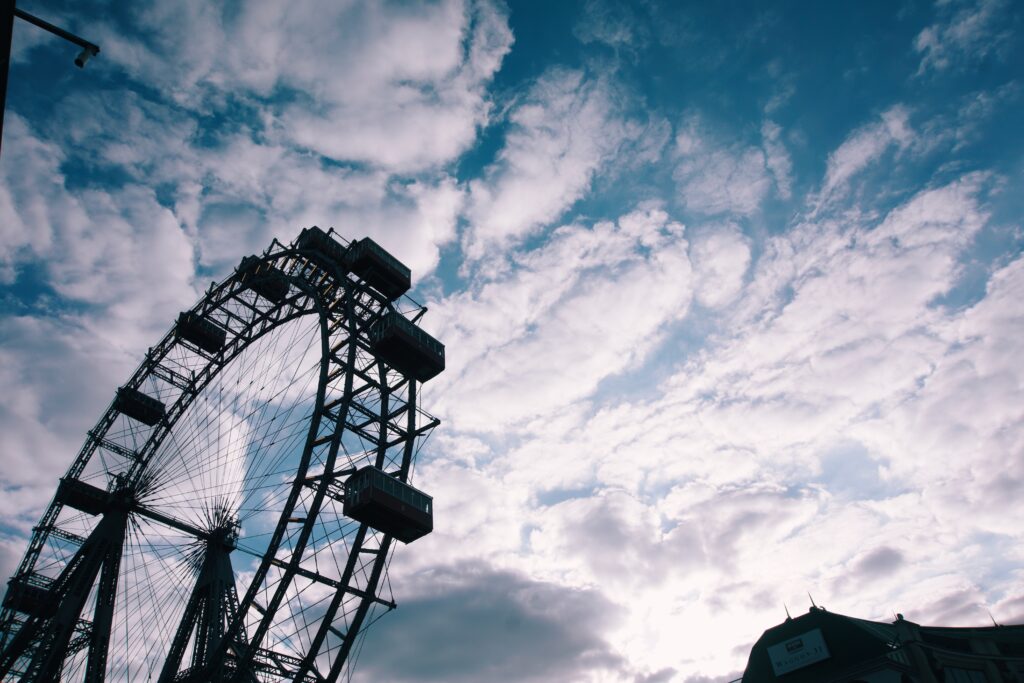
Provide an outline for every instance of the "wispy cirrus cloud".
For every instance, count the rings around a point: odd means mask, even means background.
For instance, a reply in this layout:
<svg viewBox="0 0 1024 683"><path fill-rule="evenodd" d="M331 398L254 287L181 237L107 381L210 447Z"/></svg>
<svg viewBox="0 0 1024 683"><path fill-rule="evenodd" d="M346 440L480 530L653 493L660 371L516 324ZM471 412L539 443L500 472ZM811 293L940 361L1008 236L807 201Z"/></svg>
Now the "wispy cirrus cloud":
<svg viewBox="0 0 1024 683"><path fill-rule="evenodd" d="M783 200L787 200L791 197L793 180L792 175L792 162L788 151L782 139L782 132L780 126L769 120L765 120L762 125L761 131L766 165L771 173L778 193Z"/></svg>
<svg viewBox="0 0 1024 683"><path fill-rule="evenodd" d="M915 136L909 122L909 112L905 107L897 105L888 109L880 115L880 120L863 126L850 135L844 142L829 155L826 173L820 196L823 201L829 201L832 197L843 194L852 178L878 159L891 148L903 149L909 145Z"/></svg>
<svg viewBox="0 0 1024 683"><path fill-rule="evenodd" d="M603 378L621 371L642 360L660 338L659 332L666 324L685 315L692 296L692 277L682 225L671 220L662 209L641 209L591 228L575 225L559 228L544 248L522 254L509 274L485 283L479 290L462 293L430 307L438 313L434 327L443 338L454 340L449 373L439 385L458 384L458 394L442 391L441 410L464 429L499 429L589 394Z"/></svg>
<svg viewBox="0 0 1024 683"><path fill-rule="evenodd" d="M471 224L463 246L469 258L479 258L490 248L513 244L544 226L556 221L577 200L585 195L594 177L617 153L625 143L642 135L645 128L631 120L625 107L625 94L613 81L602 77L590 78L580 70L552 69L541 76L511 111L504 144L495 161L484 170L483 177L470 181L467 217Z"/></svg>
<svg viewBox="0 0 1024 683"><path fill-rule="evenodd" d="M583 43L602 43L617 49L631 50L643 47L650 39L650 31L641 19L641 15L633 5L617 0L588 0L582 17L573 28L574 35Z"/></svg>
<svg viewBox="0 0 1024 683"><path fill-rule="evenodd" d="M914 48L922 56L917 73L919 77L929 71L937 72L976 62L994 51L998 51L1003 43L1011 39L1011 33L1000 19L1006 15L1007 3L1003 0L971 0L966 2L937 3L940 19L920 32L915 39Z"/></svg>

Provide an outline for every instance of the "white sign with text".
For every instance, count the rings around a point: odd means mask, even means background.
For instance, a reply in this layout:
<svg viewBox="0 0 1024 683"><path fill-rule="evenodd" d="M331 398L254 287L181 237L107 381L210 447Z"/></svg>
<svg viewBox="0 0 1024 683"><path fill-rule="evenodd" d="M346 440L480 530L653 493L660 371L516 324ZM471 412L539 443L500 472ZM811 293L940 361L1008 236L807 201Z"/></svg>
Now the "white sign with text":
<svg viewBox="0 0 1024 683"><path fill-rule="evenodd" d="M826 659L830 656L820 629L814 629L776 645L770 646L767 649L774 673L778 676Z"/></svg>

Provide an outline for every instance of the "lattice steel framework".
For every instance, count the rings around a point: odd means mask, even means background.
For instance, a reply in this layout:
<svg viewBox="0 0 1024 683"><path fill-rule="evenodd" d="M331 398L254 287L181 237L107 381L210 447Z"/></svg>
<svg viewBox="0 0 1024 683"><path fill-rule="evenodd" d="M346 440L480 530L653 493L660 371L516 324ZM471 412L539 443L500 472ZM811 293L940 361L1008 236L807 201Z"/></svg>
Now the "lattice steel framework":
<svg viewBox="0 0 1024 683"><path fill-rule="evenodd" d="M0 619L0 680L335 681L351 662L354 647L370 622L396 605L381 593L393 539L342 515L344 478L369 463L407 483L417 450L438 421L417 408L417 384L374 356L368 335L371 324L390 310L418 319L425 309L411 304L407 311L342 266L336 256L275 241L263 255L248 259L229 277L211 288L146 357L91 431L32 536L27 552L10 584ZM183 332L187 323L204 320L218 344Z"/></svg>

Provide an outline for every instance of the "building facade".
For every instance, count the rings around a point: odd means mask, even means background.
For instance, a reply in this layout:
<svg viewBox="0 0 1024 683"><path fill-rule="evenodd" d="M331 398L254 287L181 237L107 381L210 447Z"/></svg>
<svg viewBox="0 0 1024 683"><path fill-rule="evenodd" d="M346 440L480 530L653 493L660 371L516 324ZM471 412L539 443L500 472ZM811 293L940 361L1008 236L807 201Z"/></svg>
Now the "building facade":
<svg viewBox="0 0 1024 683"><path fill-rule="evenodd" d="M1024 625L959 628L921 626L898 615L894 623L875 622L832 613L820 607L812 607L807 614L792 618L766 631L752 648L743 677L737 683L1024 683Z"/></svg>

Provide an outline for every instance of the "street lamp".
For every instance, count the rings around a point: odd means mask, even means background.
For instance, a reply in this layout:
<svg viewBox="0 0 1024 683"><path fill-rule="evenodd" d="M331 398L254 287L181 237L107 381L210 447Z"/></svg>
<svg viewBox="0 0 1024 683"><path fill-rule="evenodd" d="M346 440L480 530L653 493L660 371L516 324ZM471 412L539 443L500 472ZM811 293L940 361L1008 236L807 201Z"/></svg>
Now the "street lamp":
<svg viewBox="0 0 1024 683"><path fill-rule="evenodd" d="M46 30L82 48L74 62L77 67L83 68L88 60L100 52L99 46L24 11L15 7L15 0L0 0L0 49L0 106L0 144L2 144L2 134L11 46L13 34L13 25L15 16Z"/></svg>

